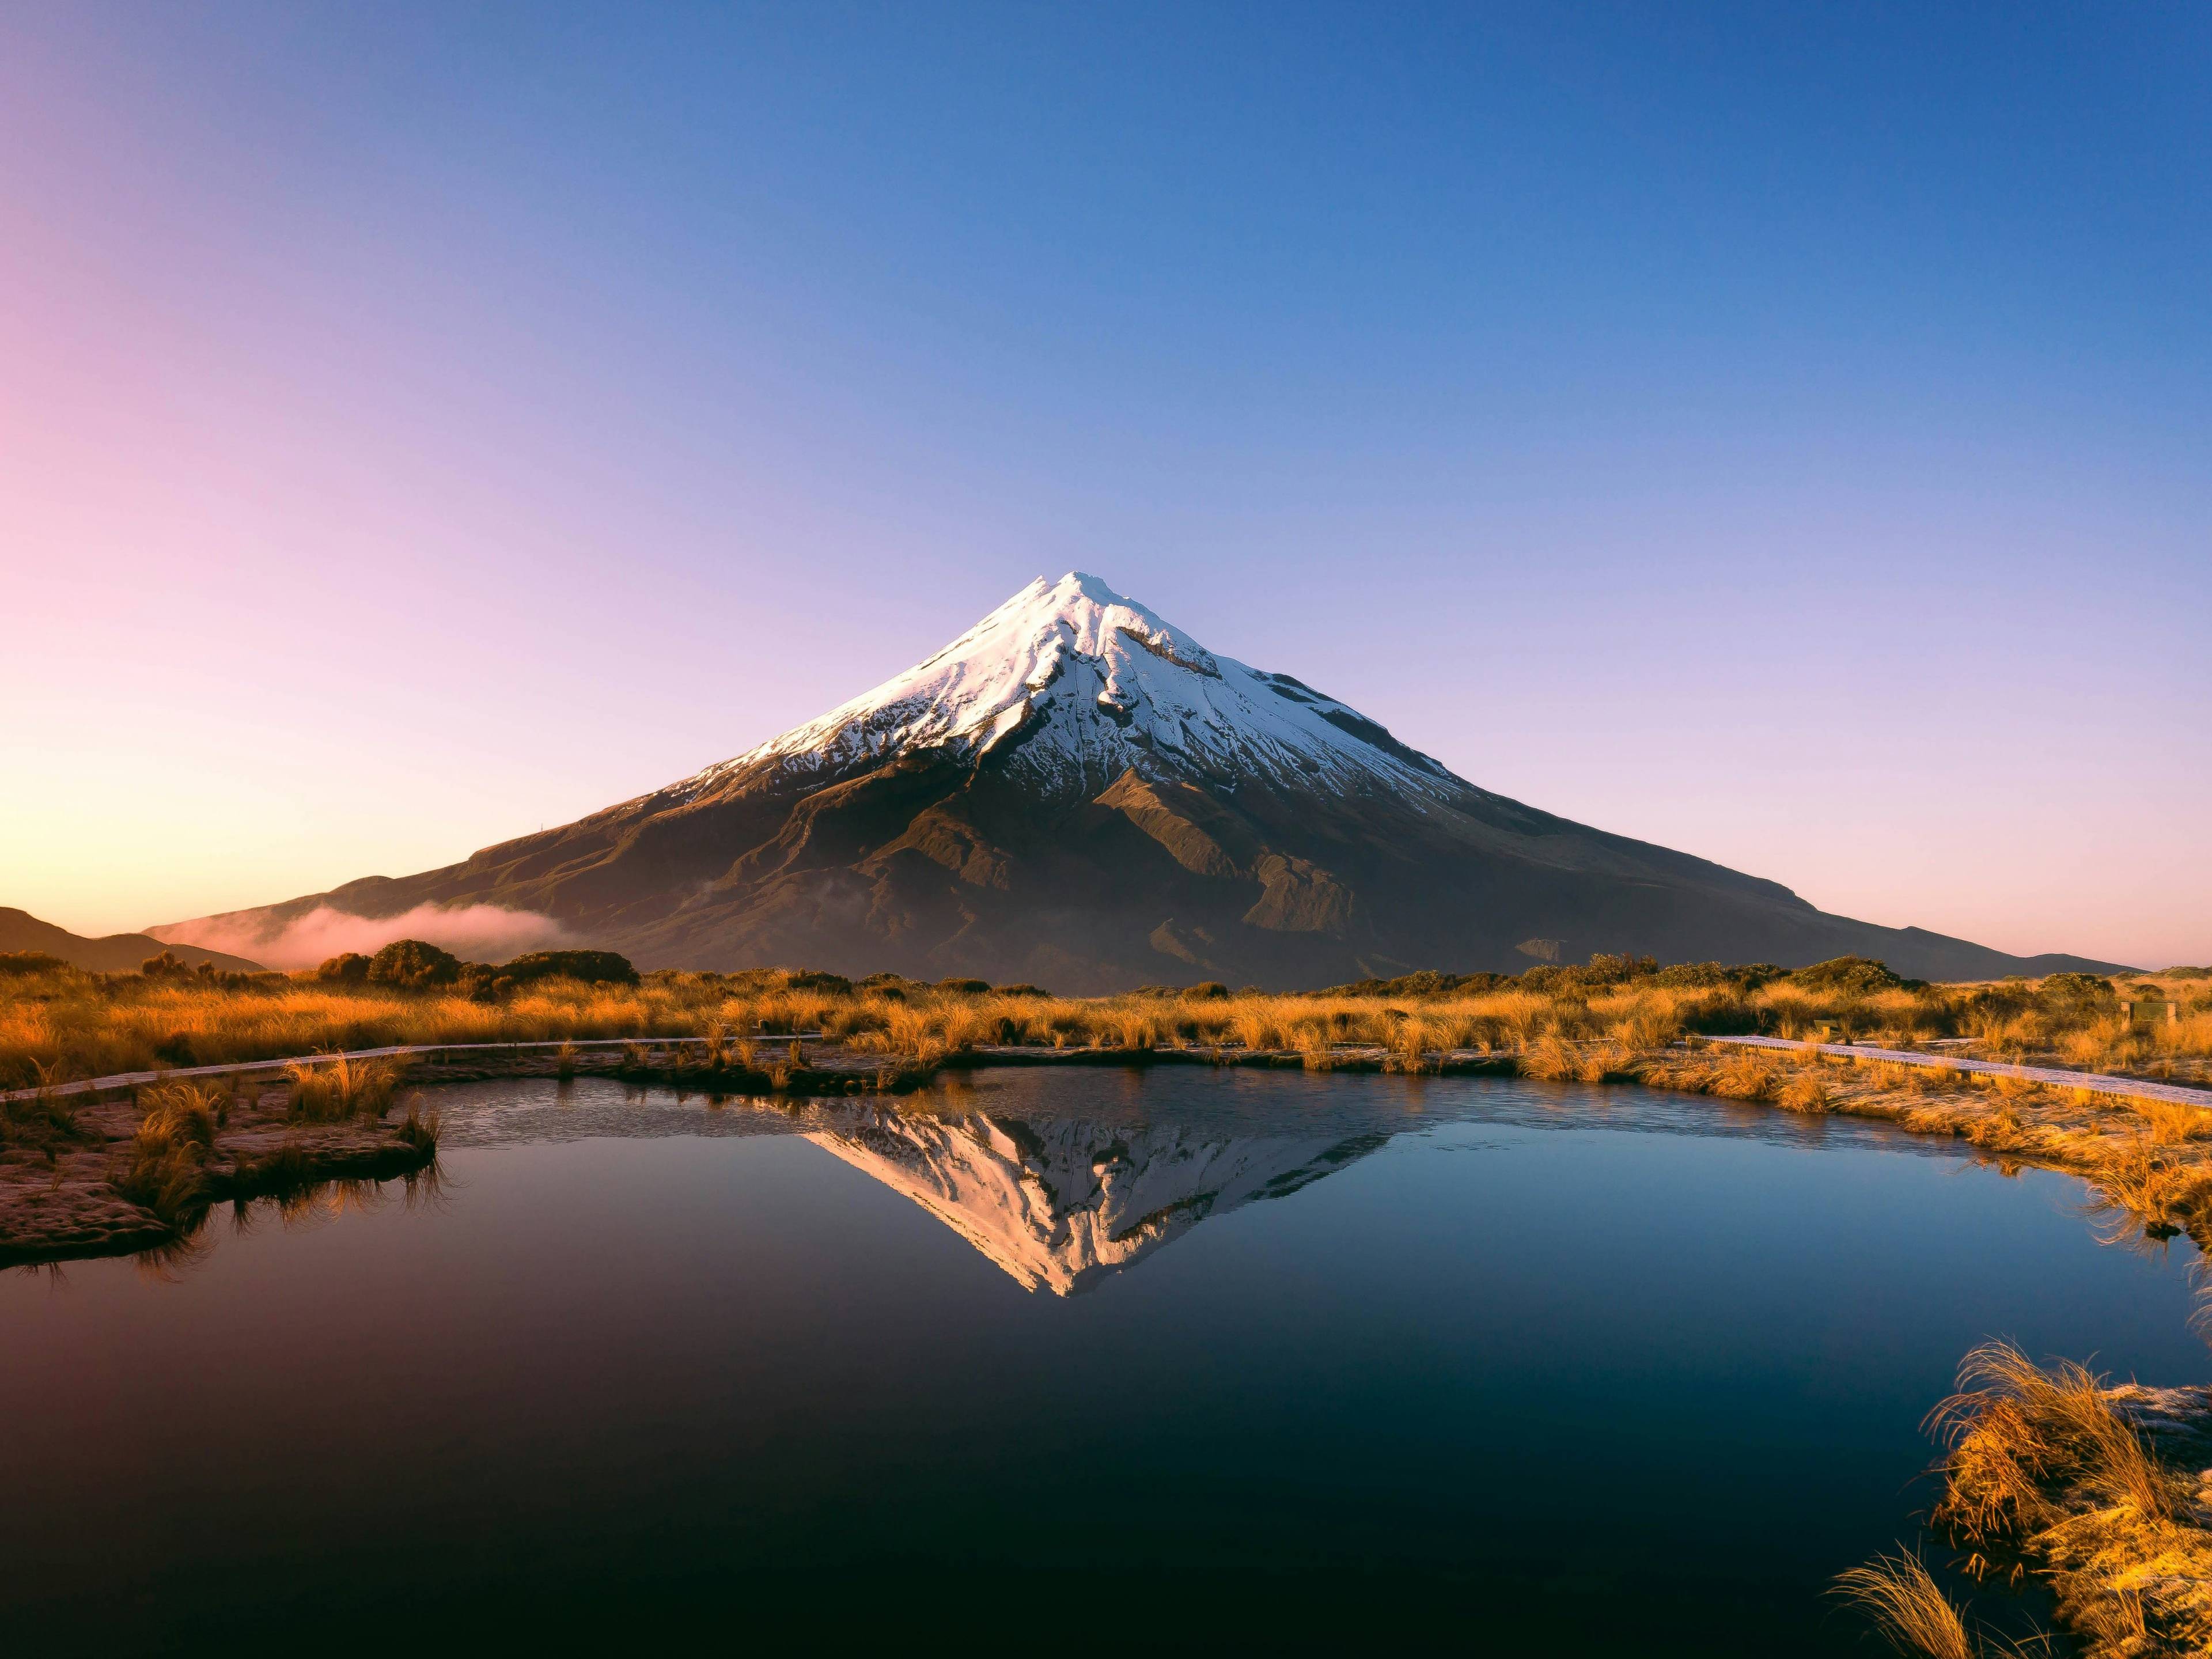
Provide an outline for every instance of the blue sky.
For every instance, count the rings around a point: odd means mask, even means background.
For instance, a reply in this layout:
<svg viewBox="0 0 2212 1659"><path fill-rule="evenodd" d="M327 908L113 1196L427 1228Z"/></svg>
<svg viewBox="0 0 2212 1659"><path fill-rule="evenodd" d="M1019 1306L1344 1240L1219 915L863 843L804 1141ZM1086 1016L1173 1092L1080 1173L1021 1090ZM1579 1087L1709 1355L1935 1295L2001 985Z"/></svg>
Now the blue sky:
<svg viewBox="0 0 2212 1659"><path fill-rule="evenodd" d="M77 927L131 927L429 865L653 787L817 714L924 656L1035 574L1091 569L1224 653L1321 684L1489 788L1785 881L1824 907L2002 945L2160 961L2212 958L2212 14L2198 8L268 8L0 6L0 565L30 626L10 633L31 696L0 720L0 765L28 786L0 807L8 902Z"/></svg>

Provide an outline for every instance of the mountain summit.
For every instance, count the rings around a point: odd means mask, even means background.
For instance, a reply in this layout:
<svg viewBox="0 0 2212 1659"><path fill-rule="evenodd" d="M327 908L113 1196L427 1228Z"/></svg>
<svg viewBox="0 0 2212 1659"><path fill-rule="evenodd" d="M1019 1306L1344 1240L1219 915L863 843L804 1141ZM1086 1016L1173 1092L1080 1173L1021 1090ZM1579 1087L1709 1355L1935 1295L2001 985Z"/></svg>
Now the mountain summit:
<svg viewBox="0 0 2212 1659"><path fill-rule="evenodd" d="M933 657L817 720L658 792L410 878L372 878L283 904L153 929L162 939L216 944L281 962L291 931L327 933L330 917L391 920L431 937L442 915L528 911L569 939L623 951L643 965L728 969L769 964L1041 981L1072 994L1208 977L1286 988L1430 969L1506 970L1605 951L1796 965L1843 954L1874 955L1916 976L1959 978L2106 966L2069 957L2021 958L1917 929L1890 930L1821 913L1779 884L1542 813L1471 785L1350 707L1295 678L1224 658L1093 575L1036 580Z"/></svg>
<svg viewBox="0 0 2212 1659"><path fill-rule="evenodd" d="M1421 793L1460 786L1440 764L1396 743L1382 727L1287 675L1266 673L1212 654L1188 635L1094 576L1073 571L1054 583L1039 578L934 656L861 697L690 781L702 790L773 765L793 775L830 779L928 750L978 768L996 764L1050 797L1096 793L1130 770L1146 777L1210 778L1230 788L1248 777L1302 788L1377 787Z"/></svg>

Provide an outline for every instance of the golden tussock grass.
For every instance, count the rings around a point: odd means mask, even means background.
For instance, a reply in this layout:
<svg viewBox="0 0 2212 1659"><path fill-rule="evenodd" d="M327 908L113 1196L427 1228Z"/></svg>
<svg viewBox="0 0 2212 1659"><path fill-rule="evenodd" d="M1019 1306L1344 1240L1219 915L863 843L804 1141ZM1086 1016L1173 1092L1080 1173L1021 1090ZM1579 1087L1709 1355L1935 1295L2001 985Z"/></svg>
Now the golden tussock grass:
<svg viewBox="0 0 2212 1659"><path fill-rule="evenodd" d="M2088 1659L2148 1659L2148 1656L2201 1654L2212 1648L2212 1539L2195 1500L2195 1477L2165 1459L2101 1377L2070 1360L2039 1366L2012 1344L1990 1341L1970 1352L1960 1366L1958 1390L1932 1412L1929 1425L1943 1446L1944 1492L1931 1517L1968 1552L1969 1570L2016 1578L2033 1571L2051 1583L2063 1622L2081 1637Z"/></svg>
<svg viewBox="0 0 2212 1659"><path fill-rule="evenodd" d="M1786 1109L1808 1113L1818 1113L1826 1110L1830 1103L1830 1093L1825 1080L1816 1073L1809 1071L1797 1073L1783 1085L1775 1096L1776 1103Z"/></svg>
<svg viewBox="0 0 2212 1659"><path fill-rule="evenodd" d="M1901 1547L1896 1554L1877 1556L1873 1561L1838 1576L1834 1591L1856 1607L1897 1652L1934 1659L1979 1659L1984 1650L1969 1632L1960 1612L1944 1594L1917 1553Z"/></svg>
<svg viewBox="0 0 2212 1659"><path fill-rule="evenodd" d="M342 1056L328 1060L295 1063L285 1068L290 1082L291 1115L302 1121L331 1122L358 1116L381 1117L388 1109L401 1081L404 1068L395 1060L385 1058L356 1059Z"/></svg>
<svg viewBox="0 0 2212 1659"><path fill-rule="evenodd" d="M1750 1102L1771 1101L1778 1096L1784 1085L1784 1072L1782 1064L1764 1052L1754 1050L1735 1050L1727 1054L1715 1066L1711 1081L1705 1091L1724 1098Z"/></svg>
<svg viewBox="0 0 2212 1659"><path fill-rule="evenodd" d="M220 1129L228 1122L233 1103L228 1090L188 1082L173 1082L142 1091L137 1099L143 1115L120 1169L110 1179L116 1190L169 1226L178 1226L207 1206L209 1186L207 1166Z"/></svg>
<svg viewBox="0 0 2212 1659"><path fill-rule="evenodd" d="M245 984L68 971L14 977L0 1012L0 1087L34 1085L41 1066L65 1079L384 1046L620 1037L699 1037L715 1030L753 1036L813 1032L903 1054L947 1054L979 1042L1146 1048L1176 1044L1320 1054L1323 1048L1370 1047L1402 1056L1468 1049L1520 1054L1548 1036L1580 1046L1609 1042L1646 1055L1686 1034L1764 1033L1803 1037L1820 1024L1839 1024L1856 1037L1905 1043L1945 1033L2021 1048L2173 1065L2212 1054L2212 991L2177 981L2172 995L2205 999L2179 1022L2123 1027L2111 987L2061 996L2027 985L1842 989L1779 979L1747 989L1735 983L1664 983L1650 974L1608 984L1557 975L1466 991L1224 994L1218 986L1084 999L903 981L850 984L817 975L653 973L635 985L537 979L486 1001L457 993L272 977Z"/></svg>

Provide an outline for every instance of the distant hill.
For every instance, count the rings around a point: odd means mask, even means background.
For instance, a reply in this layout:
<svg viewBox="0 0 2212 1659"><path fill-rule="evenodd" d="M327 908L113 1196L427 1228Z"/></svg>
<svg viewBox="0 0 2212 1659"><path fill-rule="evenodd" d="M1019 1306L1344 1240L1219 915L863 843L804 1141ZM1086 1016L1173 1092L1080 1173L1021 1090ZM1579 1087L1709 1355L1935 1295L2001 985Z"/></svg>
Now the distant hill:
<svg viewBox="0 0 2212 1659"><path fill-rule="evenodd" d="M182 944L168 944L142 933L117 934L97 939L82 937L32 916L20 908L0 907L0 952L35 951L50 955L83 969L112 972L137 970L145 959L166 951L193 967L205 962L228 971L261 971L261 964L242 957Z"/></svg>
<svg viewBox="0 0 2212 1659"><path fill-rule="evenodd" d="M1780 884L1560 818L1477 787L1339 700L1288 674L1258 671L1216 653L1092 576L1074 573L1038 580L918 667L812 722L696 775L572 823L479 852L464 863L398 879L374 877L266 908L155 927L155 935L299 957L287 936L349 921L447 944L439 927L503 911L573 944L617 950L644 969L803 965L836 971L1030 981L1078 994L1203 978L1281 989L1434 969L1510 971L1601 952L1801 966L1844 955L1872 957L1912 977L1951 981L2118 967L2075 956L2019 957L1917 928L1889 928L1822 912Z"/></svg>

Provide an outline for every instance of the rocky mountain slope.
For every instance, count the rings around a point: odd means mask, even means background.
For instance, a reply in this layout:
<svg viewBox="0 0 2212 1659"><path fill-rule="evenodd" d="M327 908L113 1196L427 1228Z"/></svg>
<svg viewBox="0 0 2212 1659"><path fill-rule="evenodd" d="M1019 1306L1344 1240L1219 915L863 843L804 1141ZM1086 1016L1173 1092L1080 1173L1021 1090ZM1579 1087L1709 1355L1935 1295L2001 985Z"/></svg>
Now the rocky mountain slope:
<svg viewBox="0 0 2212 1659"><path fill-rule="evenodd" d="M545 916L573 942L620 949L641 964L726 969L769 964L1036 982L1071 994L1207 978L1284 988L1420 969L1506 970L1602 951L1797 965L1844 954L1872 955L1917 977L1963 978L2106 966L2069 957L2021 958L1918 929L1887 929L1820 912L1779 884L1562 819L1477 787L1315 687L1223 657L1089 574L1032 584L920 665L809 724L651 794L412 878L368 879L260 910L156 928L156 936L250 951L313 914L424 921L420 907L502 907Z"/></svg>

